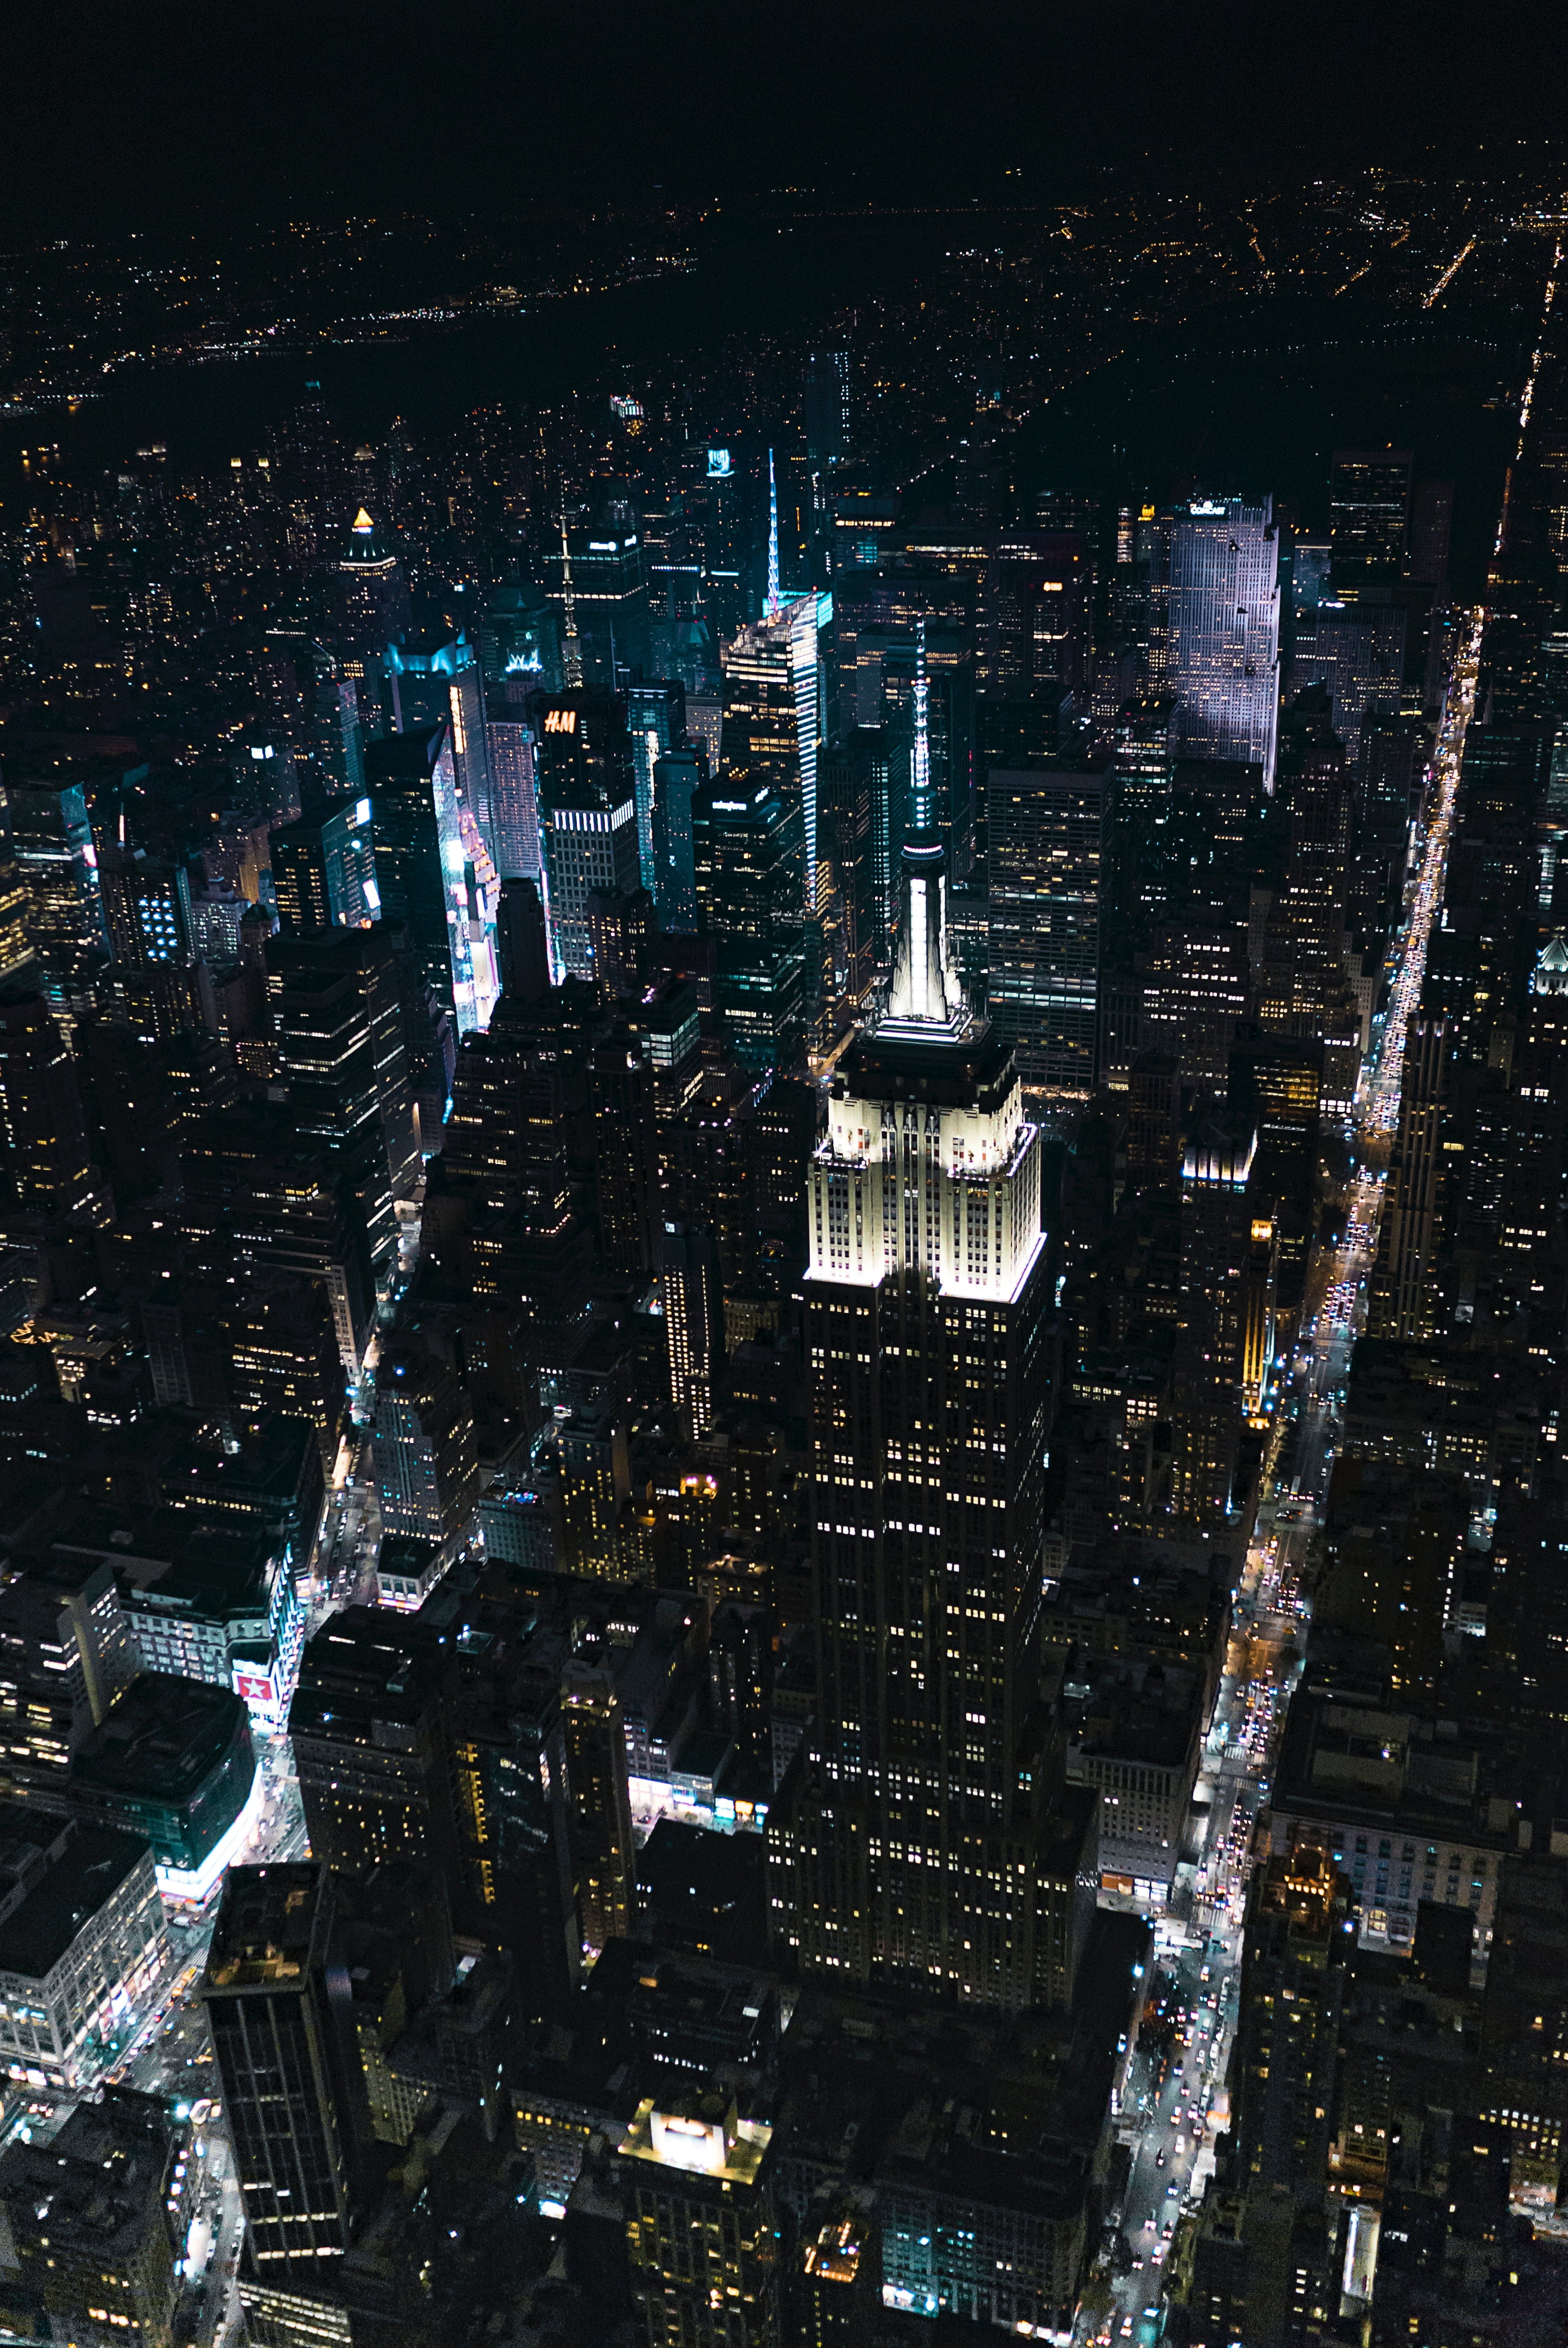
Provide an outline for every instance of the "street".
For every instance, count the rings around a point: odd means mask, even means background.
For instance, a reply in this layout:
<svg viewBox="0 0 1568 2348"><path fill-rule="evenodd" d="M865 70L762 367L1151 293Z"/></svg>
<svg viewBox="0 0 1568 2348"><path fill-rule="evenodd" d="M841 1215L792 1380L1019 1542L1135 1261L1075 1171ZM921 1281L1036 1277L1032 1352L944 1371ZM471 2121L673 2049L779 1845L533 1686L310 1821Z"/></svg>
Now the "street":
<svg viewBox="0 0 1568 2348"><path fill-rule="evenodd" d="M1233 1597L1229 1649L1195 1789L1191 1837L1198 1860L1190 1896L1180 1878L1171 1916L1156 1920L1157 1982L1168 1982L1169 2047L1158 2028L1136 2060L1122 2134L1133 2159L1112 2258L1112 2308L1080 2323L1079 2340L1154 2342L1161 2332L1163 2272L1181 2215L1196 2211L1214 2167L1213 2139L1228 2120L1227 2078L1237 2010L1247 1883L1264 1840L1257 1834L1310 1620L1305 1572L1320 1509L1327 1498L1342 1403L1376 1257L1391 1145L1398 1126L1407 1026L1418 1004L1430 927L1439 907L1466 727L1473 703L1483 615L1477 611L1460 653L1434 756L1428 827L1418 833L1404 923L1387 958L1388 1008L1377 1025L1357 1086L1338 1244L1318 1248L1309 1271L1297 1344L1276 1402L1272 1446L1242 1578Z"/></svg>

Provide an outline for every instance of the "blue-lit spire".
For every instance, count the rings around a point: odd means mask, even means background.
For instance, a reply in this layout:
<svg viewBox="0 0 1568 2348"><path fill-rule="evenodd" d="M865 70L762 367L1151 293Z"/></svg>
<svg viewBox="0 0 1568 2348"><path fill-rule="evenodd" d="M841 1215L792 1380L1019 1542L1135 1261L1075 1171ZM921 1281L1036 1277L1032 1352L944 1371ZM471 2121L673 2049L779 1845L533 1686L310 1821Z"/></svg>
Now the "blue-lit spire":
<svg viewBox="0 0 1568 2348"><path fill-rule="evenodd" d="M917 622L916 641L916 667L913 689L913 743L912 755L911 796L912 828L918 834L930 829L932 818L928 722L928 692L925 655L925 623L923 615Z"/></svg>
<svg viewBox="0 0 1568 2348"><path fill-rule="evenodd" d="M767 607L769 617L777 617L780 608L778 510L773 451L770 447L769 453L769 511Z"/></svg>

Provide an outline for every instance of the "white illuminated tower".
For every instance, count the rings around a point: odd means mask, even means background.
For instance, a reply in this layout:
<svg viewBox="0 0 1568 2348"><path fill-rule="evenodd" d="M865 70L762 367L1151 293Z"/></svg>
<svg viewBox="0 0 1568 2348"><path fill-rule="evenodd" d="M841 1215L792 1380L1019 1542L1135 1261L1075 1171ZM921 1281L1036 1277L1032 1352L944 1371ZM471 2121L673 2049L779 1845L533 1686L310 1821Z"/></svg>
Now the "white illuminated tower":
<svg viewBox="0 0 1568 2348"><path fill-rule="evenodd" d="M1095 1899L1098 1844L1095 1797L1063 1783L1059 1743L1036 1704L1046 1454L1052 1413L1047 1247L1041 1223L1040 1149L1005 1041L970 1009L948 948L944 850L927 835L903 850L901 951L887 1013L844 1053L809 1179L810 1268L805 1287L813 1413L818 1716L769 1818L775 1938L805 1972L851 1981L903 1982L975 2004L1010 2009L1067 2002Z"/></svg>
<svg viewBox="0 0 1568 2348"><path fill-rule="evenodd" d="M932 825L928 699L929 691L926 669L925 623L923 614L916 622L916 671L913 685L913 731L911 774L911 825L916 834L926 832Z"/></svg>

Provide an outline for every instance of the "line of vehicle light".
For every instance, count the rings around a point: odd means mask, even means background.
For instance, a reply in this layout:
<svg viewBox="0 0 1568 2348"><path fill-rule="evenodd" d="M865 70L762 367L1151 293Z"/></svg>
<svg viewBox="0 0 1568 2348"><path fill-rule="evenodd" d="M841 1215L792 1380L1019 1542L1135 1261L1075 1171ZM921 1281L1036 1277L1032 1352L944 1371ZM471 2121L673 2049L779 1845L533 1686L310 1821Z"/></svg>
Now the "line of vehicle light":
<svg viewBox="0 0 1568 2348"><path fill-rule="evenodd" d="M1423 303L1423 307L1429 309L1433 307L1475 247L1478 239L1472 236L1440 275Z"/></svg>

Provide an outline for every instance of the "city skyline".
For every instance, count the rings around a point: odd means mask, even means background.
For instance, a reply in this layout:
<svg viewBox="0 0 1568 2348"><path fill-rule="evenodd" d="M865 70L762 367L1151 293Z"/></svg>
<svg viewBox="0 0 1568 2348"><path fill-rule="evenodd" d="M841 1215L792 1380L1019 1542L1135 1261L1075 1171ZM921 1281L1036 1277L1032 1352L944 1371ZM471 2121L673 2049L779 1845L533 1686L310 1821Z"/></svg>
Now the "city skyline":
<svg viewBox="0 0 1568 2348"><path fill-rule="evenodd" d="M174 46L183 17L101 28L74 80L46 26L18 43L27 119L1 169L27 181L0 267L0 2320L10 2338L185 2348L975 2348L1001 2331L1067 2348L1385 2348L1413 2340L1553 2348L1568 2318L1568 161L1545 118L1555 33L1533 19L1086 16L994 6L968 20L502 19L295 22Z"/></svg>

